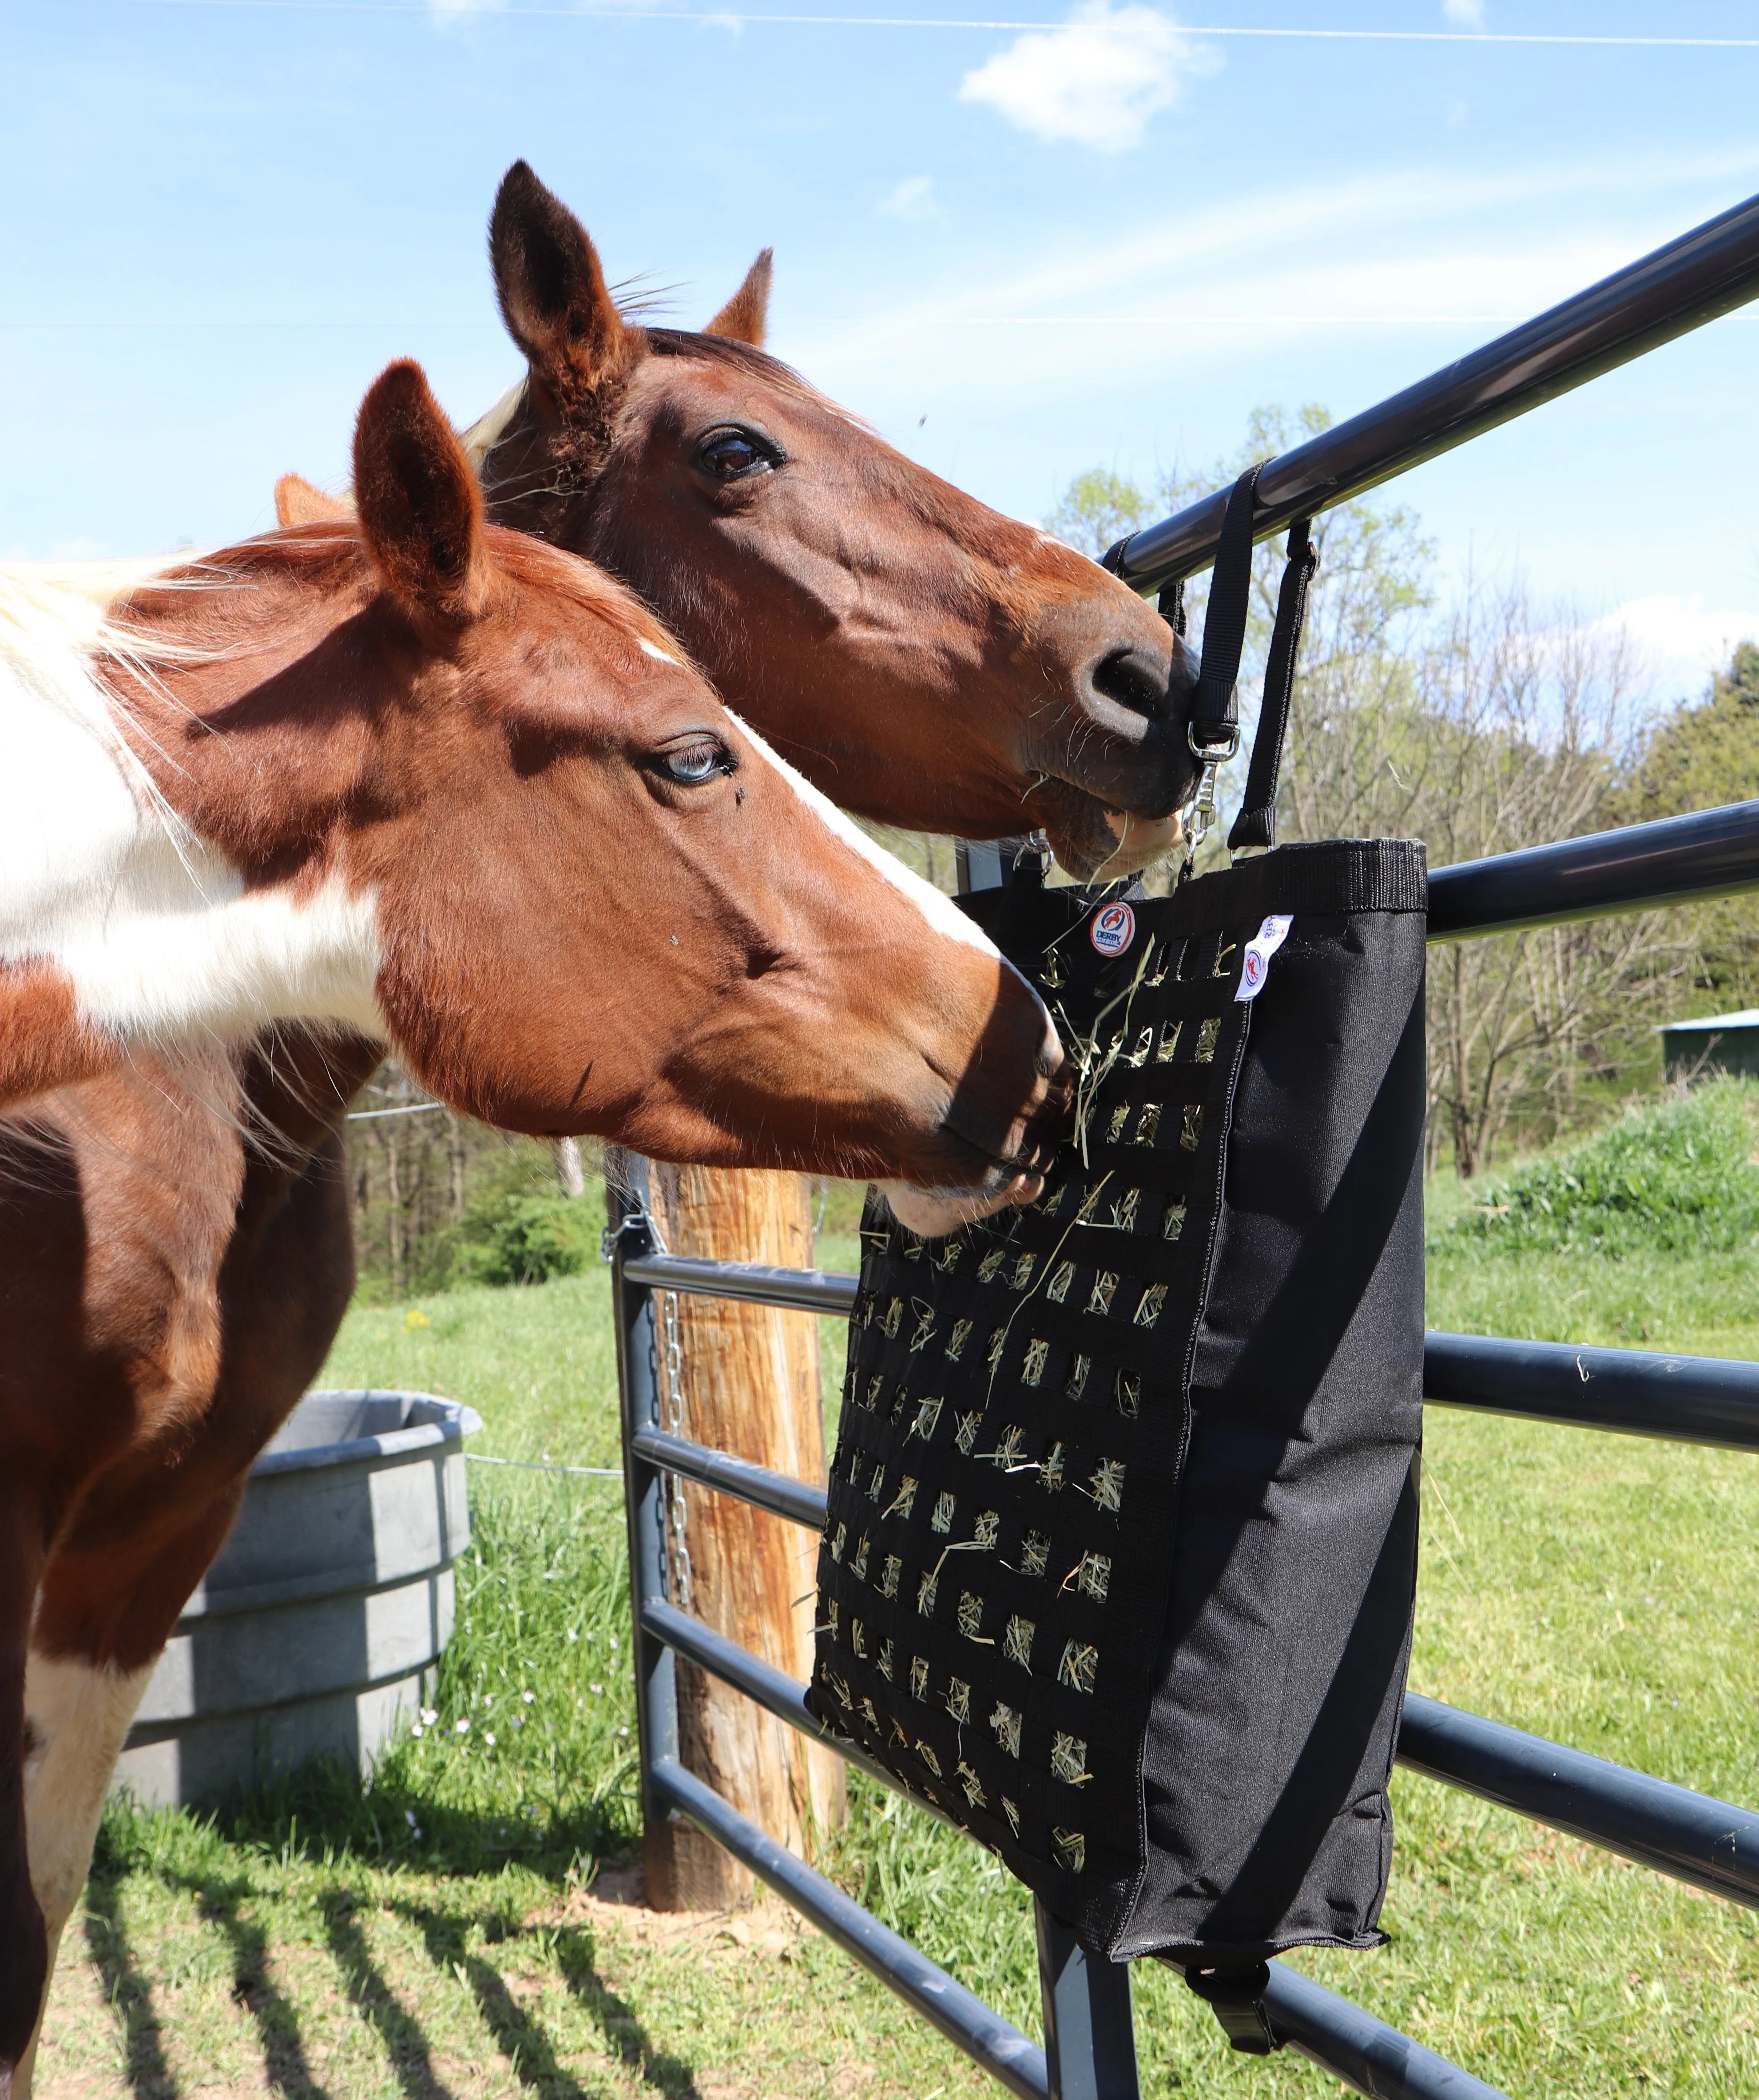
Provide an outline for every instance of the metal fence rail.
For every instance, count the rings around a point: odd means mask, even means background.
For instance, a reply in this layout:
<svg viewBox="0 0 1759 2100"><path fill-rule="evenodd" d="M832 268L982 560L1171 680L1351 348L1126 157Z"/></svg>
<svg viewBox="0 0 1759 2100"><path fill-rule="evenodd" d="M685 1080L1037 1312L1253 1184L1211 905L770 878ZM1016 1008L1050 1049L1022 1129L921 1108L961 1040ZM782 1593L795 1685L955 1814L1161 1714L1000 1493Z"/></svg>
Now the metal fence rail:
<svg viewBox="0 0 1759 2100"><path fill-rule="evenodd" d="M1424 1395L1431 1403L1579 1427L1739 1449L1759 1449L1759 1365L1727 1360L1430 1331L1425 1342ZM859 1280L851 1275L677 1257L656 1251L628 1259L625 1272L632 1282L677 1292L718 1295L847 1317L853 1308ZM712 1476L701 1447L686 1446L657 1431L641 1434L636 1449L706 1487L751 1488L746 1498L779 1515L813 1523L800 1485L723 1454L711 1454L717 1469Z"/></svg>
<svg viewBox="0 0 1759 2100"><path fill-rule="evenodd" d="M1759 1814L1413 1693L1405 1703L1398 1749L1400 1763L1719 1895L1759 1908ZM825 1492L681 1438L638 1432L630 1448L684 1477L734 1495L818 1533L827 1510ZM642 1609L642 1623L658 1639L728 1681L792 1725L818 1735L803 1704L805 1688L668 1604L650 1599ZM881 1767L840 1745L842 1754L889 1786L894 1784ZM1734 1365L1759 1380L1759 1366Z"/></svg>
<svg viewBox="0 0 1759 2100"><path fill-rule="evenodd" d="M660 1480L665 1470L820 1530L827 1507L824 1490L659 1430L653 1293L656 1288L714 1291L713 1264L660 1253L653 1245L641 1188L629 1190L613 1252L630 1538L643 1813L672 1808L718 1841L1012 2092L1053 2100L1138 2100L1128 1967L1090 1961L1068 1926L1034 1905L1047 2046L1043 2052L685 1769L679 1760L672 1656L683 1655L888 1787L896 1781L854 1747L827 1736L805 1710L804 1686L667 1600ZM1311 1979L1272 1962L1263 2001L1278 2046L1291 2046L1360 2091L1386 2100L1504 2100L1496 2090ZM822 1273L730 1264L733 1296L786 1305L811 1291L821 1311L828 1278ZM839 1278L844 1312L853 1295L853 1279Z"/></svg>
<svg viewBox="0 0 1759 2100"><path fill-rule="evenodd" d="M805 1707L805 1687L665 1600L657 1522L643 1510L663 1468L818 1531L827 1510L824 1490L655 1428L650 1362L643 1421L641 1380L626 1396L625 1435L630 1473L633 1557L646 1554L652 1586L637 1574L637 1644L645 1730L669 1727L672 1746L644 1761L644 1785L712 1835L920 2010L928 1993L937 2027L1014 2091L1117 2100L1135 2088L1100 2077L1100 2058L1118 2052L1116 1983L1110 1983L1112 2020L1096 2022L1089 2001L1109 1984L1065 1949L1063 1992L1078 2017L1065 2016L1056 2084L1033 2083L1046 2058L1007 2053L1024 2039L998 2016L968 2017L976 2001L878 1925L857 1933L852 1920L867 1916L677 1765L668 1658L680 1653L815 1740L828 1740ZM1397 1754L1400 1764L1713 1893L1759 1907L1759 1815L1414 1694L1406 1700ZM1308 1979L1275 1963L1265 2005L1276 2035L1362 2091L1400 2100L1490 2094L1493 2089ZM658 1252L633 1208L616 1260L620 1336L651 1328L653 1288L715 1291L714 1264ZM849 1310L855 1278L728 1264L730 1296L822 1310ZM1435 1336L1431 1341L1562 1357L1580 1386L1577 1361L1631 1358L1636 1365L1733 1374L1759 1396L1759 1365ZM832 1743L840 1755L889 1788L892 1776L851 1745ZM1749 1438L1717 1435L1701 1440L1759 1443L1751 1423ZM1040 1917L1040 1938L1062 1933L1056 1921ZM652 1697L655 1676L666 1678L663 1698Z"/></svg>
<svg viewBox="0 0 1759 2100"><path fill-rule="evenodd" d="M805 1687L681 1610L667 1595L663 1480L677 1476L817 1530L825 1520L825 1490L667 1432L660 1425L655 1293L696 1292L840 1317L852 1312L858 1282L849 1275L674 1257L655 1245L638 1162L611 1246L622 1405L643 1815L683 1815L720 1842L1015 2093L1047 2100L1138 2100L1129 1968L1088 1961L1068 1927L1035 1907L1046 2046L1043 2051L686 1771L679 1757L673 1655L712 1672L793 1727L829 1741L805 1709ZM1365 489L1759 294L1759 199L1752 199L1375 408L1267 464L1258 483L1257 537ZM1721 1896L1759 1908L1759 1815L1414 1694L1404 1705L1397 1756L1407 1767ZM1424 1388L1428 1402L1560 1424L1759 1451L1759 1364L1432 1332L1426 1337ZM1759 801L1438 870L1431 877L1430 938L1453 941L1759 889ZM1295 1970L1272 1962L1259 2003L1259 2046L1290 2046L1377 2100L1499 2100L1492 2089ZM1118 545L1107 564L1144 591L1208 565L1226 503L1225 491ZM1000 855L961 857L962 876L1003 880ZM831 1741L839 1754L889 1787L890 1776L851 1746Z"/></svg>
<svg viewBox="0 0 1759 2100"><path fill-rule="evenodd" d="M1749 199L1428 377L1268 463L1257 483L1254 532L1260 539L1369 489L1746 302L1759 293L1759 198ZM1222 489L1119 542L1106 556L1106 566L1144 594L1212 563L1229 492Z"/></svg>

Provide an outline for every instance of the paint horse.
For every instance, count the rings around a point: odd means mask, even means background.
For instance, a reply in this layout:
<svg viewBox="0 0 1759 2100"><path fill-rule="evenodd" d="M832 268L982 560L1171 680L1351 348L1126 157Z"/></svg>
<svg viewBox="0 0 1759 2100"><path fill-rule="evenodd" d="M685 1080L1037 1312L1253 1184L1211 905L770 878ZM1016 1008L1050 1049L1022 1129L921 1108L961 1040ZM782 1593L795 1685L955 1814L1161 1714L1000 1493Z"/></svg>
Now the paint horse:
<svg viewBox="0 0 1759 2100"><path fill-rule="evenodd" d="M1044 821L1073 868L1122 872L1172 843L1190 774L1182 745L1196 666L1150 610L1093 565L917 469L762 352L767 256L703 333L633 329L615 311L593 245L579 224L522 165L503 183L491 236L500 299L529 357L528 374L465 439L487 475L491 513L620 566L752 719L775 735L819 787L878 818L985 835ZM243 1472L323 1364L355 1277L340 1123L382 1053L377 1039L284 1030L272 1045L209 1070L195 1092L162 1073L79 1088L38 1110L55 1141L53 1176L37 1154L18 1202L0 1207L0 1295L42 1308L31 1355L0 1353L0 1388L55 1390L69 1367L113 1409L175 1381L193 1427L186 1453L153 1477L167 1509L196 1512L183 1523L145 1523L126 1478L89 1503L80 1550L58 1551L46 1574L33 1684L57 1683L47 1663L83 1671L93 1749L71 1829L86 1830L146 1672L225 1529ZM34 1798L48 1799L55 1738L86 1723L60 1696L35 1714ZM337 506L290 478L279 492L286 522L334 517ZM91 1604L104 1567L117 1566L137 1602L124 1620ZM58 1904L73 1902L85 1859L57 1838ZM68 1248L91 1250L84 1290L66 1289ZM774 708L764 668L773 651L787 705Z"/></svg>
<svg viewBox="0 0 1759 2100"><path fill-rule="evenodd" d="M395 1052L432 1090L469 1113L518 1131L594 1133L677 1159L898 1176L988 1204L1029 1194L1060 1097L1056 1040L1037 998L945 899L884 856L723 708L659 623L625 590L571 556L483 522L476 479L414 365L384 373L363 404L354 454L359 519L285 531L138 580L121 603L18 583L0 670L15 762L6 779L7 926L11 1085L209 1035L184 1072L192 1113L152 1129L149 1088L134 1096L155 1154L157 1201L136 1216L107 1201L101 1160L70 1144L65 1119L11 1127L10 1161L40 1250L7 1279L0 1387L0 2094L24 2089L54 1943L77 1897L122 1732L175 1611L231 1525L249 1462L287 1410L284 1383L214 1412L227 1348L273 1352L307 1303L298 1176L271 1144L250 1164L282 1193L249 1189L238 1132L252 1111L280 1119L294 1149L333 1126L333 1094L301 1099L327 1065L320 1035L258 1052L250 1086L227 1088L228 1040L278 1019L334 1026ZM228 1302L229 1264L254 1275L254 1299Z"/></svg>

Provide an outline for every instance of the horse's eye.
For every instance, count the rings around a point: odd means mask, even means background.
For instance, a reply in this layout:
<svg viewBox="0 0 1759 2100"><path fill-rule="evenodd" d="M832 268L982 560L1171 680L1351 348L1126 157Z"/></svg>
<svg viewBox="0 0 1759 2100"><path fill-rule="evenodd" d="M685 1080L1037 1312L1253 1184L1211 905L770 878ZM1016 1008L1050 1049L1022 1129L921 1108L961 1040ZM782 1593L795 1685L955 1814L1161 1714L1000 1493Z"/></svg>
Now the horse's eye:
<svg viewBox="0 0 1759 2100"><path fill-rule="evenodd" d="M699 447L698 462L712 476L725 482L771 470L775 462L770 450L749 433L734 427L712 432Z"/></svg>
<svg viewBox="0 0 1759 2100"><path fill-rule="evenodd" d="M681 784L703 784L721 773L734 770L731 755L717 739L704 737L665 752L662 761L670 777Z"/></svg>

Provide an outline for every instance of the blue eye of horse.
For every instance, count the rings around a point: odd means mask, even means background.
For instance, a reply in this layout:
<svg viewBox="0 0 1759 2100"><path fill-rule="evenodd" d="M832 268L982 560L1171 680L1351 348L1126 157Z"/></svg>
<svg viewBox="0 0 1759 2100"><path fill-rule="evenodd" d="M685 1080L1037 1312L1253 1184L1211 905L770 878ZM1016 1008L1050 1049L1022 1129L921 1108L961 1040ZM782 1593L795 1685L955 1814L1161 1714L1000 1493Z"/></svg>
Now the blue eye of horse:
<svg viewBox="0 0 1759 2100"><path fill-rule="evenodd" d="M732 770L729 755L716 741L703 740L664 753L663 761L671 778L682 784L702 784L721 772Z"/></svg>
<svg viewBox="0 0 1759 2100"><path fill-rule="evenodd" d="M699 451L699 461L705 470L719 479L730 480L770 469L775 463L769 450L747 433L735 428L715 432L704 440Z"/></svg>

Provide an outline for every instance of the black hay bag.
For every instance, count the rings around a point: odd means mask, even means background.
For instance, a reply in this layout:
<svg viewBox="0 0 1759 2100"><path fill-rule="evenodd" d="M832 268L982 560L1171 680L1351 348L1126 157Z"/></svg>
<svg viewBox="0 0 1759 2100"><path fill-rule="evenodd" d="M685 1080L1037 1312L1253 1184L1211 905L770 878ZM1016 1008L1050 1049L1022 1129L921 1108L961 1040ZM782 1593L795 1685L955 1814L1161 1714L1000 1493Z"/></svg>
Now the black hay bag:
<svg viewBox="0 0 1759 2100"><path fill-rule="evenodd" d="M1035 1205L929 1242L870 1205L824 1542L811 1711L987 1844L1099 1953L1253 1961L1298 1943L1374 1946L1392 1845L1388 1782L1408 1659L1416 1568L1422 1345L1425 864L1419 844L1378 840L1289 845L1182 885L1170 899L1102 900L1024 880L968 902L1038 984L1084 1066L1078 1126Z"/></svg>

